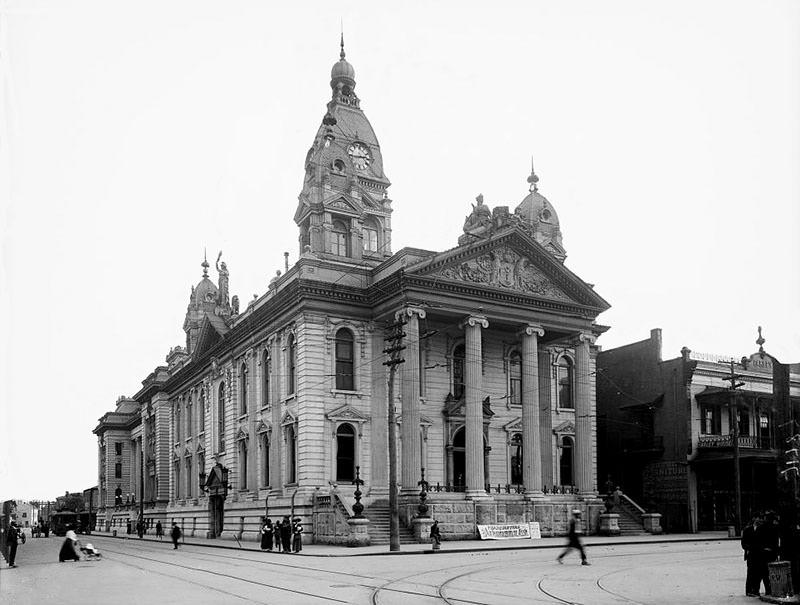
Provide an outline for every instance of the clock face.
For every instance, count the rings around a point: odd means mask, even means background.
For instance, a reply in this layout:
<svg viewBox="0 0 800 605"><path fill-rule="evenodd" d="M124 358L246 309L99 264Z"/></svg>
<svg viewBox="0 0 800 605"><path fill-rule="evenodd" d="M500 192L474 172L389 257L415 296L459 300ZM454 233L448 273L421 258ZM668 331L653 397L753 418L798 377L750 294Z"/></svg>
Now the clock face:
<svg viewBox="0 0 800 605"><path fill-rule="evenodd" d="M348 149L348 154L357 170L365 170L370 164L372 159L371 158L369 150L366 146L357 142L350 145Z"/></svg>

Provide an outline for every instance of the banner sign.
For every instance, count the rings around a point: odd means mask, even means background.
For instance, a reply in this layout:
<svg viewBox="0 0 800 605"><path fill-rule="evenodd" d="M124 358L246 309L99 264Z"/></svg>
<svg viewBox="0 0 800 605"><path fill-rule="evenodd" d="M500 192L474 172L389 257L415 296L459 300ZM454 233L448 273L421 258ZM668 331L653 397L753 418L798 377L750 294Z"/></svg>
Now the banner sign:
<svg viewBox="0 0 800 605"><path fill-rule="evenodd" d="M477 525L481 540L498 539L518 539L522 538L533 539L541 539L540 527L538 522L532 522L527 524L484 525Z"/></svg>

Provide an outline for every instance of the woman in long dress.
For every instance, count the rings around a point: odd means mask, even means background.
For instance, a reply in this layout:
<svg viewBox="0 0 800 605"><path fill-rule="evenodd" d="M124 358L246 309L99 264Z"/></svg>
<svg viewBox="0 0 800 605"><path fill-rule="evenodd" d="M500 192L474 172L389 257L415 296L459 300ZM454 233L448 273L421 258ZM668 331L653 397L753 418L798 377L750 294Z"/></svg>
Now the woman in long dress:
<svg viewBox="0 0 800 605"><path fill-rule="evenodd" d="M261 549L271 551L273 544L273 529L271 520L268 517L262 527L261 534Z"/></svg>
<svg viewBox="0 0 800 605"><path fill-rule="evenodd" d="M69 530L63 543L59 555L59 562L63 562L67 560L81 561L80 548L76 533L72 530Z"/></svg>

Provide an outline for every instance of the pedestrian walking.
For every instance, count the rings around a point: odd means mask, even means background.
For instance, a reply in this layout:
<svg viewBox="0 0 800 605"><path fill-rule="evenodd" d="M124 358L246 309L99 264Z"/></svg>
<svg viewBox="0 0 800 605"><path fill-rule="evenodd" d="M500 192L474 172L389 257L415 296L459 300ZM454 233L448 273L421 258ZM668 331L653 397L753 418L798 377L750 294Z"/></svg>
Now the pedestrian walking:
<svg viewBox="0 0 800 605"><path fill-rule="evenodd" d="M580 530L577 524L582 522L580 510L576 509L572 511L572 517L570 518L568 530L568 541L565 549L557 558L558 564L563 564L563 557L568 554L570 550L574 548L578 550L581 558L582 565L590 565L587 559L584 548L579 537Z"/></svg>
<svg viewBox="0 0 800 605"><path fill-rule="evenodd" d="M273 546L273 530L272 521L267 517L261 529L261 549L271 551Z"/></svg>
<svg viewBox="0 0 800 605"><path fill-rule="evenodd" d="M759 594L760 586L763 581L765 589L765 594L770 595L771 589L768 564L776 560L779 553L780 540L778 524L779 521L776 513L770 510L764 514L764 521L755 529L755 551L757 555L756 566L756 577L754 580L754 586L755 590L753 594Z"/></svg>
<svg viewBox="0 0 800 605"><path fill-rule="evenodd" d="M171 536L173 543L173 548L178 550L178 544L180 537L181 539L182 534L181 530L178 525L177 522L173 522L173 526L171 532Z"/></svg>
<svg viewBox="0 0 800 605"><path fill-rule="evenodd" d="M303 526L300 517L295 517L294 522L292 527L293 539L293 552L298 553L302 550L302 540Z"/></svg>
<svg viewBox="0 0 800 605"><path fill-rule="evenodd" d="M163 539L163 527L159 519L156 524L156 536L161 542Z"/></svg>
<svg viewBox="0 0 800 605"><path fill-rule="evenodd" d="M7 559L9 567L12 568L16 567L15 560L18 547L19 534L20 530L17 526L15 521L11 521L9 525L7 536L8 551L8 555Z"/></svg>
<svg viewBox="0 0 800 605"><path fill-rule="evenodd" d="M281 530L280 532L283 552L287 553L291 553L292 524L290 520L289 516L284 516L283 520L281 524Z"/></svg>
<svg viewBox="0 0 800 605"><path fill-rule="evenodd" d="M281 552L281 547L282 543L281 538L281 522L278 518L273 525L273 531L274 547L277 552Z"/></svg>
<svg viewBox="0 0 800 605"><path fill-rule="evenodd" d="M441 542L441 537L438 520L434 520L434 522L430 529L430 538L432 545L432 550L439 550Z"/></svg>
<svg viewBox="0 0 800 605"><path fill-rule="evenodd" d="M68 560L77 561L81 561L80 546L76 533L72 530L68 530L65 539L62 545L59 554L59 562L63 562Z"/></svg>
<svg viewBox="0 0 800 605"><path fill-rule="evenodd" d="M744 559L747 567L745 589L746 596L759 596L762 577L762 573L764 554L759 542L758 529L764 520L760 513L756 513L748 525L743 529L741 539L741 545L744 552Z"/></svg>

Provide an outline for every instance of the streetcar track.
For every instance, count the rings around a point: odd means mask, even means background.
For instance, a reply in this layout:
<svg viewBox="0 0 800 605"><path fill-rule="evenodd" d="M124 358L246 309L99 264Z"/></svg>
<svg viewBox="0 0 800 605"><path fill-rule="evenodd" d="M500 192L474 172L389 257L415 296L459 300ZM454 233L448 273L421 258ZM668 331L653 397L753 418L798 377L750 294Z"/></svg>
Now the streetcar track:
<svg viewBox="0 0 800 605"><path fill-rule="evenodd" d="M348 601L295 589L270 584L253 580L236 575L213 571L174 562L162 560L154 561L153 559L134 554L121 552L112 550L113 553L161 564L210 575L230 579L271 589L300 595L333 602L348 604ZM203 584L203 586L230 595L257 603L262 603L269 605L269 602L255 601L247 597L243 597L234 593L230 593L210 585ZM140 570L147 571L154 571L151 569L137 566L125 561L110 557L110 559ZM162 572L153 572L162 575L169 575ZM174 576L167 576L173 579Z"/></svg>

